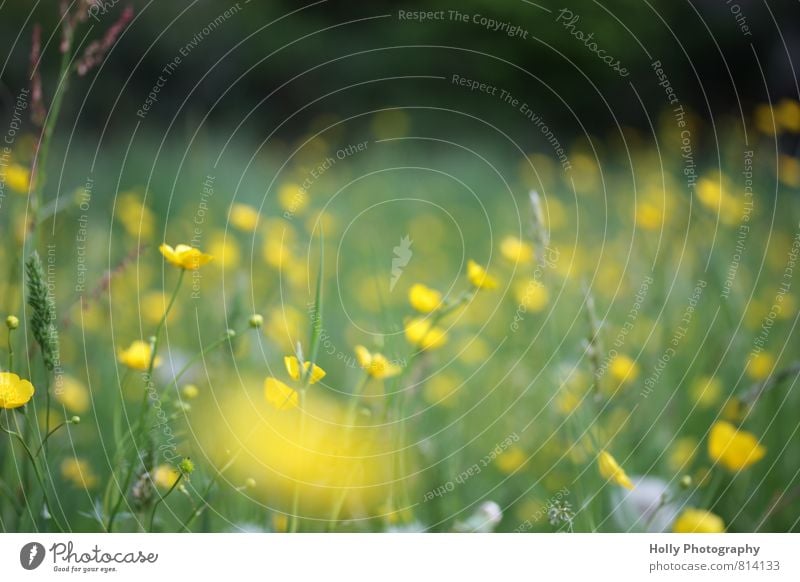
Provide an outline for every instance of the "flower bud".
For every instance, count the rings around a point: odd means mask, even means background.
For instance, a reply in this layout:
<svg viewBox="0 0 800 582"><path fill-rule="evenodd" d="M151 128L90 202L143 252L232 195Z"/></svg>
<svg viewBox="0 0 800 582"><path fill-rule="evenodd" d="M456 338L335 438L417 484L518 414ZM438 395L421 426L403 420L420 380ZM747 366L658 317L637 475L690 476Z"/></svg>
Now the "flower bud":
<svg viewBox="0 0 800 582"><path fill-rule="evenodd" d="M10 330L14 330L18 328L19 326L19 320L16 316L12 315L9 315L6 319L6 325Z"/></svg>
<svg viewBox="0 0 800 582"><path fill-rule="evenodd" d="M259 314L253 314L249 320L249 326L252 328L257 329L262 327L264 322L263 316Z"/></svg>

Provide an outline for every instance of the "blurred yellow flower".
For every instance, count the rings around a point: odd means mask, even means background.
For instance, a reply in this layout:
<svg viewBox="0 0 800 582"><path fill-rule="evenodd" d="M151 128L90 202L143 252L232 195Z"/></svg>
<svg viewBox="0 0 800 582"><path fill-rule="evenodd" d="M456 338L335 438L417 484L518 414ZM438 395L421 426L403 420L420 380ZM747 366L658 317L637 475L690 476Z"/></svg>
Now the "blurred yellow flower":
<svg viewBox="0 0 800 582"><path fill-rule="evenodd" d="M151 210L145 206L139 194L132 191L120 194L117 199L115 212L118 219L127 233L131 236L144 240L148 240L153 236L155 229L155 218Z"/></svg>
<svg viewBox="0 0 800 582"><path fill-rule="evenodd" d="M297 392L282 382L274 378L270 377L264 381L264 394L267 402L279 410L287 410L295 408L299 405L299 397Z"/></svg>
<svg viewBox="0 0 800 582"><path fill-rule="evenodd" d="M209 239L208 248L209 254L214 257L214 265L227 270L235 269L240 263L241 251L238 243L234 237L229 235L227 236L221 233L217 233Z"/></svg>
<svg viewBox="0 0 800 582"><path fill-rule="evenodd" d="M119 352L118 357L119 361L124 365L132 369L139 371L145 371L148 369L152 352L150 344L140 340L136 340L126 349ZM161 361L160 357L156 356L153 366L154 368L160 365Z"/></svg>
<svg viewBox="0 0 800 582"><path fill-rule="evenodd" d="M281 186L278 192L278 200L279 204L284 211L294 214L302 214L308 206L308 194L297 184L289 183Z"/></svg>
<svg viewBox="0 0 800 582"><path fill-rule="evenodd" d="M670 470L674 472L686 471L696 455L699 445L698 441L692 437L689 436L676 439L670 449L667 463Z"/></svg>
<svg viewBox="0 0 800 582"><path fill-rule="evenodd" d="M431 349L435 349L444 345L447 341L447 337L446 330L436 326L432 326L428 319L419 317L421 318L412 318L406 322L405 331L406 339L412 344L424 350Z"/></svg>
<svg viewBox="0 0 800 582"><path fill-rule="evenodd" d="M698 180L695 190L697 197L701 204L718 215L721 222L725 224L730 225L737 223L741 219L742 213L742 207L739 201L732 195L728 191L726 180L720 177L713 178L705 177Z"/></svg>
<svg viewBox="0 0 800 582"><path fill-rule="evenodd" d="M284 363L288 373L293 380L300 380L301 378L300 367L298 359L294 356L284 356ZM314 363L313 368L310 362L303 362L303 372L306 374L311 366L311 370L309 383L314 384L326 376L326 372Z"/></svg>
<svg viewBox="0 0 800 582"><path fill-rule="evenodd" d="M199 390L197 386L193 384L187 384L182 387L181 392L183 397L187 399L195 399L199 394Z"/></svg>
<svg viewBox="0 0 800 582"><path fill-rule="evenodd" d="M457 377L447 372L443 372L434 375L424 384L423 391L423 397L428 404L441 406L447 408L454 408L458 402L458 393L461 382Z"/></svg>
<svg viewBox="0 0 800 582"><path fill-rule="evenodd" d="M522 448L517 446L512 446L498 455L495 462L499 471L508 474L513 473L525 465L528 459L528 456Z"/></svg>
<svg viewBox="0 0 800 582"><path fill-rule="evenodd" d="M563 387L556 396L555 403L557 410L562 414L567 415L573 412L580 404L582 399L580 395L577 394L573 391L565 387Z"/></svg>
<svg viewBox="0 0 800 582"><path fill-rule="evenodd" d="M241 203L234 203L231 207L229 217L230 224L235 228L245 232L252 232L257 228L259 220L259 214L257 210L251 206Z"/></svg>
<svg viewBox="0 0 800 582"><path fill-rule="evenodd" d="M800 103L794 99L783 98L777 105L774 110L777 123L782 130L796 133L800 132Z"/></svg>
<svg viewBox="0 0 800 582"><path fill-rule="evenodd" d="M85 459L73 457L68 457L62 461L60 468L62 477L73 484L76 487L88 489L94 488L98 482L98 478L93 472L89 463Z"/></svg>
<svg viewBox="0 0 800 582"><path fill-rule="evenodd" d="M521 306L524 306L528 311L535 312L541 312L547 305L549 301L549 293L546 287L540 282L534 279L517 283L514 288L515 298Z"/></svg>
<svg viewBox="0 0 800 582"><path fill-rule="evenodd" d="M185 244L178 244L175 248L166 244L162 244L159 248L160 252L169 263L184 270L190 269L195 270L213 260L212 256L204 253L197 249Z"/></svg>
<svg viewBox="0 0 800 582"><path fill-rule="evenodd" d="M678 517L673 524L672 532L677 533L725 533L725 522L717 515L701 509L690 508L686 508Z"/></svg>
<svg viewBox="0 0 800 582"><path fill-rule="evenodd" d="M743 421L748 411L748 406L743 401L736 397L731 397L724 403L721 415L724 419L737 424Z"/></svg>
<svg viewBox="0 0 800 582"><path fill-rule="evenodd" d="M170 489L176 483L180 476L180 471L171 465L167 464L161 464L154 468L151 475L153 484L163 489Z"/></svg>
<svg viewBox="0 0 800 582"><path fill-rule="evenodd" d="M484 268L473 260L469 260L467 266L467 276L471 284L478 289L492 289L497 287L497 281L492 277L490 277Z"/></svg>
<svg viewBox="0 0 800 582"><path fill-rule="evenodd" d="M54 395L55 400L64 406L70 412L76 414L81 414L87 412L90 407L90 395L85 385L71 376L63 375L60 380L60 385L56 384Z"/></svg>
<svg viewBox="0 0 800 582"><path fill-rule="evenodd" d="M401 373L402 367L391 362L383 355L379 353L371 353L365 346L357 345L354 349L359 366L367 372L372 377L379 379L394 377Z"/></svg>
<svg viewBox="0 0 800 582"><path fill-rule="evenodd" d="M800 160L791 156L784 154L779 156L778 172L779 178L781 183L792 188L796 188L800 187Z"/></svg>
<svg viewBox="0 0 800 582"><path fill-rule="evenodd" d="M644 201L636 205L635 210L635 221L637 226L643 229L655 231L661 229L664 223L665 215L662 207L652 202Z"/></svg>
<svg viewBox="0 0 800 582"><path fill-rule="evenodd" d="M613 358L609 365L609 370L613 378L619 382L627 384L636 381L639 375L640 371L638 363L628 356L620 354Z"/></svg>
<svg viewBox="0 0 800 582"><path fill-rule="evenodd" d="M437 309L440 305L442 301L442 294L438 291L430 288L422 284L413 284L409 291L409 300L412 307L417 311L423 313L429 313Z"/></svg>
<svg viewBox="0 0 800 582"><path fill-rule="evenodd" d="M752 357L747 364L746 371L748 376L752 379L758 381L764 380L771 374L775 367L775 359L771 354L764 352L760 352Z"/></svg>
<svg viewBox="0 0 800 582"><path fill-rule="evenodd" d="M18 193L27 195L29 193L31 186L31 177L30 170L27 168L18 164L11 164L6 170L6 174L5 179L6 183L10 189Z"/></svg>
<svg viewBox="0 0 800 582"><path fill-rule="evenodd" d="M737 471L745 469L762 459L766 454L766 448L760 444L756 436L748 432L738 429L733 425L725 421L718 421L712 426L709 436L708 449L709 457L731 471Z"/></svg>
<svg viewBox="0 0 800 582"><path fill-rule="evenodd" d="M9 372L0 372L0 408L5 409L11 409L18 408L26 404L32 397L35 391L33 386L29 381L22 379L16 374Z"/></svg>
<svg viewBox="0 0 800 582"><path fill-rule="evenodd" d="M718 378L705 376L697 379L691 387L690 394L692 398L700 408L709 408L715 406L719 401L722 395L722 383Z"/></svg>
<svg viewBox="0 0 800 582"><path fill-rule="evenodd" d="M140 309L143 319L148 323L152 325L158 324L166 311L169 299L163 291L151 291L142 296L140 304ZM168 321L172 321L179 316L180 310L180 303L176 301L173 305L168 317Z"/></svg>
<svg viewBox="0 0 800 582"><path fill-rule="evenodd" d="M600 451L598 458L598 466L600 474L604 479L611 481L618 485L630 490L634 488L633 484L623 469L619 465L612 455L606 451Z"/></svg>
<svg viewBox="0 0 800 582"><path fill-rule="evenodd" d="M514 236L509 235L504 238L501 243L500 248L501 255L510 262L515 263L528 263L534 258L534 250L532 245Z"/></svg>

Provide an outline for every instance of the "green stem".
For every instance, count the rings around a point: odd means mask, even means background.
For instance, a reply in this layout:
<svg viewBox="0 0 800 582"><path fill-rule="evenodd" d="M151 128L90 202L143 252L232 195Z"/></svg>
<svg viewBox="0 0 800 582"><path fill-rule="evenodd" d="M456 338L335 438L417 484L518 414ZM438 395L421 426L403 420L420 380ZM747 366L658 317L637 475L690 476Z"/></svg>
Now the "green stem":
<svg viewBox="0 0 800 582"><path fill-rule="evenodd" d="M52 509L44 480L40 471L34 455L23 438L18 432L10 430L0 425L0 430L17 439L23 448L33 467L35 475L43 494L43 500L48 513L58 528L60 532L64 532L64 530Z"/></svg>
<svg viewBox="0 0 800 582"><path fill-rule="evenodd" d="M207 499L213 486L215 485L219 477L225 473L233 464L238 457L241 451L239 451L219 470L209 482L205 490L201 496L202 503L193 508L192 512L184 522L181 531L190 532L189 528L192 522L199 516L201 512L208 504Z"/></svg>
<svg viewBox="0 0 800 582"><path fill-rule="evenodd" d="M46 434L38 448L34 456L38 457L42 451L50 437L60 429L66 425L74 423L71 419L69 419L64 421L48 432Z"/></svg>
<svg viewBox="0 0 800 582"><path fill-rule="evenodd" d="M156 511L159 506L173 491L179 484L183 477L183 473L180 473L178 477L170 488L165 495L159 497L159 499L154 503L151 514L149 523L148 532L152 532Z"/></svg>
<svg viewBox="0 0 800 582"><path fill-rule="evenodd" d="M295 479L292 504L291 519L289 530L290 533L297 533L300 523L299 511L300 509L300 475L296 475ZM306 388L305 386L298 391L299 405L299 425L298 439L301 449L304 445L306 424L306 416L305 412L306 402ZM301 457L304 455L301 450Z"/></svg>
<svg viewBox="0 0 800 582"><path fill-rule="evenodd" d="M12 330L9 326L7 335L8 341L8 371L13 373L13 367L14 353L12 339Z"/></svg>

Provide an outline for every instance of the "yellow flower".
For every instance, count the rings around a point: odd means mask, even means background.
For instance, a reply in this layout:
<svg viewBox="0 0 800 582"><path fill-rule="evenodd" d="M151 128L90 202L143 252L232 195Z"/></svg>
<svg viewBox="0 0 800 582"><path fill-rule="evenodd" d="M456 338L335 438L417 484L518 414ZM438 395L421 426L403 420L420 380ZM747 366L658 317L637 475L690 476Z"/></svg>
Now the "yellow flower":
<svg viewBox="0 0 800 582"><path fill-rule="evenodd" d="M717 377L701 377L692 385L691 392L691 396L700 408L709 408L717 404L722 394L722 383Z"/></svg>
<svg viewBox="0 0 800 582"><path fill-rule="evenodd" d="M701 509L690 508L686 508L676 520L673 524L673 533L725 533L725 522L717 515Z"/></svg>
<svg viewBox="0 0 800 582"><path fill-rule="evenodd" d="M70 412L76 414L81 414L87 412L90 407L90 396L86 386L76 379L65 375L60 379L60 387L57 383L54 393L55 400L64 406Z"/></svg>
<svg viewBox="0 0 800 582"><path fill-rule="evenodd" d="M309 198L305 190L297 184L289 183L282 185L278 192L278 200L282 209L287 212L293 214L302 214L308 206Z"/></svg>
<svg viewBox="0 0 800 582"><path fill-rule="evenodd" d="M628 489L633 489L633 484L623 469L618 464L614 457L606 451L601 451L598 457L598 466L601 476L606 479L612 481L618 485Z"/></svg>
<svg viewBox="0 0 800 582"><path fill-rule="evenodd" d="M199 250L184 244L179 244L174 248L166 244L162 244L159 248L160 252L169 263L184 270L191 269L195 270L213 260L213 255L203 253Z"/></svg>
<svg viewBox="0 0 800 582"><path fill-rule="evenodd" d="M297 392L282 382L274 378L270 377L264 381L264 394L267 402L279 410L289 410L297 407L299 403L299 397Z"/></svg>
<svg viewBox="0 0 800 582"><path fill-rule="evenodd" d="M155 225L156 219L152 212L142 201L140 195L132 191L121 194L118 198L116 204L116 214L118 219L128 234L134 237L146 240L151 238L155 231Z"/></svg>
<svg viewBox="0 0 800 582"><path fill-rule="evenodd" d="M647 230L657 230L661 229L665 219L663 208L658 205L651 202L640 202L635 209L635 223L641 228Z"/></svg>
<svg viewBox="0 0 800 582"><path fill-rule="evenodd" d="M164 489L169 489L173 486L180 476L180 471L171 465L167 464L161 464L153 469L151 476L152 480L155 485Z"/></svg>
<svg viewBox="0 0 800 582"><path fill-rule="evenodd" d="M724 403L721 415L724 419L734 423L741 423L744 419L749 410L749 406L739 398L735 397L731 397Z"/></svg>
<svg viewBox="0 0 800 582"><path fill-rule="evenodd" d="M152 352L150 344L140 340L136 340L125 350L119 351L118 358L121 363L130 368L139 371L145 371L148 369ZM160 366L161 358L156 356L153 367Z"/></svg>
<svg viewBox="0 0 800 582"><path fill-rule="evenodd" d="M796 188L800 187L800 160L786 154L781 154L779 157L778 170L779 179L781 183L792 188Z"/></svg>
<svg viewBox="0 0 800 582"><path fill-rule="evenodd" d="M165 313L169 300L168 296L161 291L155 290L147 293L141 298L140 309L144 320L151 325L157 325ZM180 310L180 306L177 301L172 307L168 317L168 321L173 321L179 316Z"/></svg>
<svg viewBox="0 0 800 582"><path fill-rule="evenodd" d="M61 473L63 478L71 482L74 486L87 489L90 489L96 486L98 482L98 478L93 472L90 465L85 459L72 457L63 460L60 467Z"/></svg>
<svg viewBox="0 0 800 582"><path fill-rule="evenodd" d="M208 252L215 258L214 265L222 269L234 269L240 264L241 252L239 245L233 236L218 233L209 239Z"/></svg>
<svg viewBox="0 0 800 582"><path fill-rule="evenodd" d="M510 474L518 470L525 465L528 459L528 456L523 449L517 446L512 446L498 455L495 461L498 469L503 473Z"/></svg>
<svg viewBox="0 0 800 582"><path fill-rule="evenodd" d="M749 377L758 381L766 379L774 369L775 365L775 360L773 356L767 353L761 352L752 357L747 364L746 371Z"/></svg>
<svg viewBox="0 0 800 582"><path fill-rule="evenodd" d="M372 353L363 346L358 345L354 349L358 363L370 376L379 379L390 378L398 375L403 370L400 366L391 362L383 355L379 353Z"/></svg>
<svg viewBox="0 0 800 582"><path fill-rule="evenodd" d="M785 98L780 101L775 109L775 115L778 125L784 130L796 133L800 132L800 102L790 99Z"/></svg>
<svg viewBox="0 0 800 582"><path fill-rule="evenodd" d="M500 252L504 258L513 263L527 263L531 261L534 255L534 249L530 244L516 237L508 235L504 238L500 246Z"/></svg>
<svg viewBox="0 0 800 582"><path fill-rule="evenodd" d="M718 421L712 426L709 437L708 447L709 457L731 471L737 471L745 469L762 459L766 453L766 448L759 444L757 437L749 432L737 429L734 425L724 421Z"/></svg>
<svg viewBox="0 0 800 582"><path fill-rule="evenodd" d="M447 341L447 336L446 332L443 328L432 326L430 321L424 318L412 318L406 323L405 332L406 339L412 344L424 350L429 349L433 349L443 346Z"/></svg>
<svg viewBox="0 0 800 582"><path fill-rule="evenodd" d="M609 366L609 370L613 378L614 378L621 383L632 383L638 378L639 372L639 365L632 359L625 355L617 355L611 362Z"/></svg>
<svg viewBox="0 0 800 582"><path fill-rule="evenodd" d="M5 409L11 409L18 408L26 404L32 397L35 391L33 386L29 381L22 379L16 374L8 372L0 372L0 408Z"/></svg>
<svg viewBox="0 0 800 582"><path fill-rule="evenodd" d="M442 301L442 294L438 291L430 288L422 284L414 284L409 291L409 300L412 307L417 311L423 313L429 313L437 309L440 305Z"/></svg>
<svg viewBox="0 0 800 582"><path fill-rule="evenodd" d="M284 361L286 369L290 376L294 380L300 380L301 378L298 359L294 356L285 356ZM309 384L314 384L326 376L326 372L321 368L314 364L311 371ZM305 374L313 364L307 361L303 363L303 370Z"/></svg>
<svg viewBox="0 0 800 582"><path fill-rule="evenodd" d="M259 219L258 211L254 208L248 205L240 203L236 203L231 206L229 221L233 227L245 232L252 232L257 228Z"/></svg>
<svg viewBox="0 0 800 582"><path fill-rule="evenodd" d="M535 279L530 279L517 284L514 287L515 298L521 306L524 306L526 310L533 312L541 312L547 305L549 301L549 293L546 287L540 282Z"/></svg>
<svg viewBox="0 0 800 582"><path fill-rule="evenodd" d="M498 286L495 278L490 277L484 268L473 260L469 260L467 266L467 276L471 284L478 289L492 289Z"/></svg>
<svg viewBox="0 0 800 582"><path fill-rule="evenodd" d="M675 472L684 471L688 470L689 466L693 461L698 449L699 444L695 438L691 437L683 437L676 440L670 450L668 458L668 467Z"/></svg>
<svg viewBox="0 0 800 582"><path fill-rule="evenodd" d="M197 398L199 394L199 390L197 386L193 384L187 384L182 387L181 392L183 397L187 399L193 399Z"/></svg>
<svg viewBox="0 0 800 582"><path fill-rule="evenodd" d="M10 189L18 193L27 195L31 187L31 175L29 169L18 164L12 164L7 168L6 175L6 183Z"/></svg>

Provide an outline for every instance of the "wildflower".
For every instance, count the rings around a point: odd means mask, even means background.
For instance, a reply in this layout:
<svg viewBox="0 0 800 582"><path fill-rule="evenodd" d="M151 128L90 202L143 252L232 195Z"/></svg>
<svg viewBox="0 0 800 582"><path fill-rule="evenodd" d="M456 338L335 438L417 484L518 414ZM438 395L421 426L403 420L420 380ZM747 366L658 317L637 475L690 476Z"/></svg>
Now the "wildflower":
<svg viewBox="0 0 800 582"><path fill-rule="evenodd" d="M725 529L724 521L717 515L701 509L691 508L686 508L678 517L673 524L673 533L724 533Z"/></svg>
<svg viewBox="0 0 800 582"><path fill-rule="evenodd" d="M199 390L197 386L193 384L187 384L182 387L181 393L183 397L190 400L196 398L199 394Z"/></svg>
<svg viewBox="0 0 800 582"><path fill-rule="evenodd" d="M301 186L291 183L282 185L278 192L278 200L282 209L292 214L302 214L307 207L309 202L307 193Z"/></svg>
<svg viewBox="0 0 800 582"><path fill-rule="evenodd" d="M529 263L532 259L534 255L534 250L532 245L514 236L507 236L502 240L500 247L500 251L503 257L510 262L515 263Z"/></svg>
<svg viewBox="0 0 800 582"><path fill-rule="evenodd" d="M625 355L616 355L609 365L609 370L612 376L621 383L630 383L635 381L639 374L639 366L636 361Z"/></svg>
<svg viewBox="0 0 800 582"><path fill-rule="evenodd" d="M54 392L55 400L64 406L70 413L84 413L88 411L90 407L90 396L86 386L76 379L66 375L62 377L60 389Z"/></svg>
<svg viewBox="0 0 800 582"><path fill-rule="evenodd" d="M467 266L467 276L471 284L478 289L492 289L497 287L497 281L492 277L490 277L484 268L473 260L469 260Z"/></svg>
<svg viewBox="0 0 800 582"><path fill-rule="evenodd" d="M213 255L203 253L199 250L188 245L182 244L178 244L175 248L166 244L162 244L159 248L160 252L169 263L184 270L191 269L197 269L213 260Z"/></svg>
<svg viewBox="0 0 800 582"><path fill-rule="evenodd" d="M749 410L749 406L739 398L735 397L731 397L724 404L721 415L724 419L737 424L742 422Z"/></svg>
<svg viewBox="0 0 800 582"><path fill-rule="evenodd" d="M29 381L22 379L16 374L9 372L0 372L0 408L5 409L11 409L18 408L26 404L32 397L35 391L33 386Z"/></svg>
<svg viewBox="0 0 800 582"><path fill-rule="evenodd" d="M598 465L599 471L602 477L613 482L618 485L630 490L633 490L633 484L623 469L619 465L612 455L605 451L601 451L598 457Z"/></svg>
<svg viewBox="0 0 800 582"><path fill-rule="evenodd" d="M516 285L514 289L515 293L515 297L521 307L524 307L527 311L536 312L542 311L547 305L549 301L549 293L546 287L540 282L535 279L531 279Z"/></svg>
<svg viewBox="0 0 800 582"><path fill-rule="evenodd" d="M121 194L118 198L116 205L116 212L117 218L121 223L126 232L131 236L143 239L148 239L153 236L155 229L156 218L150 209L140 200L140 196L136 193L132 191Z"/></svg>
<svg viewBox="0 0 800 582"><path fill-rule="evenodd" d="M231 207L229 216L229 220L232 226L244 232L252 232L257 228L259 219L259 212L254 208L246 204L238 203L234 203Z"/></svg>
<svg viewBox="0 0 800 582"><path fill-rule="evenodd" d="M63 460L60 467L62 477L77 487L81 488L90 489L94 488L98 482L98 478L93 472L90 465L85 459L74 457L70 457Z"/></svg>
<svg viewBox="0 0 800 582"><path fill-rule="evenodd" d="M749 377L757 381L763 380L767 378L775 368L775 358L770 354L762 352L752 357L748 362L746 367L746 371Z"/></svg>
<svg viewBox="0 0 800 582"><path fill-rule="evenodd" d="M19 320L17 317L13 315L9 315L6 319L6 325L9 330L16 330L19 326Z"/></svg>
<svg viewBox="0 0 800 582"><path fill-rule="evenodd" d="M670 450L667 463L670 470L677 472L686 469L693 461L698 449L699 444L695 438L688 436L677 439Z"/></svg>
<svg viewBox="0 0 800 582"><path fill-rule="evenodd" d="M134 370L141 371L147 371L149 366L152 353L152 349L150 344L140 340L136 340L125 350L120 351L118 355L119 361L124 365ZM160 365L161 357L156 357L153 364L153 367Z"/></svg>
<svg viewBox="0 0 800 582"><path fill-rule="evenodd" d="M495 460L498 470L506 474L511 474L518 470L525 465L528 459L528 456L523 449L517 446L513 446L502 452Z"/></svg>
<svg viewBox="0 0 800 582"><path fill-rule="evenodd" d="M458 402L458 393L461 383L458 378L446 372L442 372L433 376L426 382L423 389L423 397L429 404L441 406L447 408L454 408Z"/></svg>
<svg viewBox="0 0 800 582"><path fill-rule="evenodd" d="M712 426L709 437L708 447L709 457L731 471L737 471L745 469L754 464L764 457L766 453L766 448L759 444L757 437L749 432L737 429L734 425L724 421L718 421Z"/></svg>
<svg viewBox="0 0 800 582"><path fill-rule="evenodd" d="M141 299L140 306L140 310L145 321L154 326L160 322L167 309L169 298L163 291L155 290L145 294ZM168 321L174 321L180 314L180 305L176 302L172 307L168 316Z"/></svg>
<svg viewBox="0 0 800 582"><path fill-rule="evenodd" d="M692 398L700 408L709 408L715 405L720 399L722 391L722 383L717 377L700 377L693 385L690 393Z"/></svg>
<svg viewBox="0 0 800 582"><path fill-rule="evenodd" d="M27 195L31 187L31 174L28 168L17 164L11 164L6 171L6 183L10 189L20 194L25 194Z"/></svg>
<svg viewBox="0 0 800 582"><path fill-rule="evenodd" d="M430 288L422 284L414 284L409 291L409 301L412 307L417 311L423 313L429 313L436 310L440 305L442 301L442 294L438 291Z"/></svg>
<svg viewBox="0 0 800 582"><path fill-rule="evenodd" d="M778 103L774 110L777 123L782 129L791 132L796 133L800 133L800 102L791 99L785 98Z"/></svg>
<svg viewBox="0 0 800 582"><path fill-rule="evenodd" d="M635 221L637 226L645 230L658 230L663 226L665 215L662 207L651 202L640 202L635 209Z"/></svg>
<svg viewBox="0 0 800 582"><path fill-rule="evenodd" d="M300 380L301 378L299 363L298 359L294 356L285 356L284 359L285 366L288 373L293 380ZM303 373L308 373L309 368L311 368L309 384L314 384L326 376L326 372L315 364L311 364L310 362L303 362Z"/></svg>
<svg viewBox="0 0 800 582"><path fill-rule="evenodd" d="M171 489L180 477L180 471L171 465L167 464L161 464L154 468L151 474L152 480L155 485L164 489Z"/></svg>
<svg viewBox="0 0 800 582"><path fill-rule="evenodd" d="M424 350L437 348L445 344L447 340L446 331L440 327L432 326L430 321L424 318L412 318L406 323L405 332L405 336L410 343Z"/></svg>
<svg viewBox="0 0 800 582"><path fill-rule="evenodd" d="M400 366L391 362L383 355L379 353L372 353L363 346L358 345L354 348L357 360L361 368L365 370L371 377L378 379L390 378L398 375L403 370Z"/></svg>
<svg viewBox="0 0 800 582"><path fill-rule="evenodd" d="M279 410L288 410L297 407L299 403L299 397L297 392L282 382L274 378L268 377L264 383L264 394L267 402Z"/></svg>
<svg viewBox="0 0 800 582"><path fill-rule="evenodd" d="M241 251L239 245L234 237L229 235L227 236L223 233L216 233L210 237L207 249L209 254L215 258L214 265L221 269L228 270L233 270L239 266L241 259Z"/></svg>

